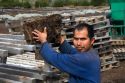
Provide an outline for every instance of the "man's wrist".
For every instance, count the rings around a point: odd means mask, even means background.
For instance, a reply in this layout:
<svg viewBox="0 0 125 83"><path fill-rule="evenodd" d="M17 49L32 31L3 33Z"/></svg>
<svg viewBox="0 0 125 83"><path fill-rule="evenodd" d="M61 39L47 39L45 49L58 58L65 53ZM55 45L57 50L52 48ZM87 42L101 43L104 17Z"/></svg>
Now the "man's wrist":
<svg viewBox="0 0 125 83"><path fill-rule="evenodd" d="M42 44L46 42L47 42L47 40L43 40L39 42L41 42L41 44Z"/></svg>

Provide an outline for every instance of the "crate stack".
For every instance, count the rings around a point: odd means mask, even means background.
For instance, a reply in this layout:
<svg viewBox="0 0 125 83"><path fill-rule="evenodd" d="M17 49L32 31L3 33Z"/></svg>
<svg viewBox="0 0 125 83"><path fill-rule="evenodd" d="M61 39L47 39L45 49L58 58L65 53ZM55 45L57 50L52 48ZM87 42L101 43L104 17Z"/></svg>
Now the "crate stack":
<svg viewBox="0 0 125 83"><path fill-rule="evenodd" d="M43 60L37 60L35 59L35 55L34 51L36 47L34 46L36 45L31 45L27 44L25 39L24 36L25 35L21 35L5 34L0 34L0 83L32 83L37 83L46 82L50 83L52 82L56 83L56 80L57 81L61 81L58 79L60 79L59 74L53 74L53 71L49 70L48 66L47 66ZM54 80L51 78L55 78ZM48 78L49 80L49 81L47 80ZM37 81L40 80L40 82Z"/></svg>
<svg viewBox="0 0 125 83"><path fill-rule="evenodd" d="M112 45L113 55L116 59L116 60L121 61L119 60L124 60L125 58L125 40L110 40L112 41Z"/></svg>
<svg viewBox="0 0 125 83"><path fill-rule="evenodd" d="M114 56L113 57L112 47L111 43L112 45L111 37L109 35L109 21L107 20L103 20L105 21L101 21L97 23L92 24L94 25L95 37L95 39L94 48L98 50L101 62L101 71L105 71L111 69L115 67L118 67L119 66L119 62L117 61L116 60Z"/></svg>

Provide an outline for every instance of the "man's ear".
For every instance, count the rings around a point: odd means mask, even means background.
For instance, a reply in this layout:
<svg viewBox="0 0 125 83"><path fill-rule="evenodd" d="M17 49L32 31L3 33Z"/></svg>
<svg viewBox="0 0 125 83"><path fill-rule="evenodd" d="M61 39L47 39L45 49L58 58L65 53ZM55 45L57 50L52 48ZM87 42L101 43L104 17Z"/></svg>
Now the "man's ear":
<svg viewBox="0 0 125 83"><path fill-rule="evenodd" d="M94 41L95 43L95 38L91 38L91 43L93 46Z"/></svg>

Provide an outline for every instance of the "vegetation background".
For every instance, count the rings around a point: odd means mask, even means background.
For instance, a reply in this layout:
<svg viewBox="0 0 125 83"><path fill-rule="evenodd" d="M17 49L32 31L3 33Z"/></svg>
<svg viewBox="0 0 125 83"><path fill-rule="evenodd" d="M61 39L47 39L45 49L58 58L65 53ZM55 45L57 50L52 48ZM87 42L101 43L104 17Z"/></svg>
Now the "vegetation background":
<svg viewBox="0 0 125 83"><path fill-rule="evenodd" d="M48 7L57 7L72 6L103 6L107 5L107 1L109 0L0 0L0 8L33 8Z"/></svg>

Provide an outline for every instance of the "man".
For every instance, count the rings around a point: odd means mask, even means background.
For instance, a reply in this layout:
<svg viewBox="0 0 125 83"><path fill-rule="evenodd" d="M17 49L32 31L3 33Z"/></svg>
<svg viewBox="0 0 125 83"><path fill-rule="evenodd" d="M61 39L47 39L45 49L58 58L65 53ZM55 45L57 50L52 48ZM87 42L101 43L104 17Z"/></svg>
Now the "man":
<svg viewBox="0 0 125 83"><path fill-rule="evenodd" d="M38 32L40 31L36 30L32 33L36 35L36 37L34 37L36 40L41 42L41 48L40 52L42 56L48 63L69 74L69 83L100 83L100 60L98 54L92 47L95 39L93 38L94 34L93 27L85 23L82 23L78 25L74 28L74 32L73 43L75 48L73 48L70 44L65 41L63 37L61 37L60 42L61 44L59 50L60 48L61 53L59 53L54 50L50 46L47 42L47 36L46 27L43 32Z"/></svg>

